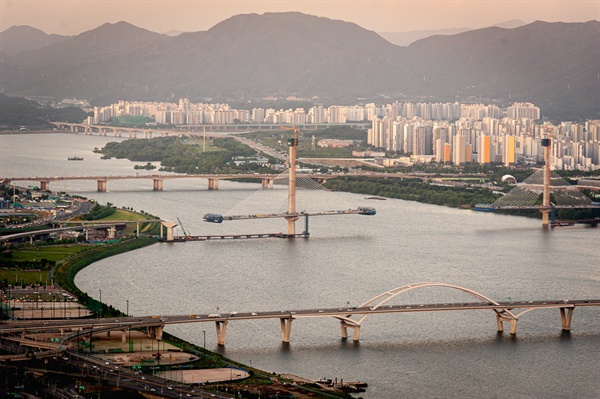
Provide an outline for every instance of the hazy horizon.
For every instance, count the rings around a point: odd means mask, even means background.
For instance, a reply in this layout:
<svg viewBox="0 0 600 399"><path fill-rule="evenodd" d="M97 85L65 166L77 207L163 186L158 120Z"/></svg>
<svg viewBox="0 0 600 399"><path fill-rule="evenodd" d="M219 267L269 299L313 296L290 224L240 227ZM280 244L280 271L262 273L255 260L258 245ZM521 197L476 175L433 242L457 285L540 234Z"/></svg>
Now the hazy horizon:
<svg viewBox="0 0 600 399"><path fill-rule="evenodd" d="M300 1L182 0L169 1L115 0L0 0L0 33L13 26L26 25L39 29L48 34L75 35L95 28L105 23L128 22L141 28L160 33L167 33L174 30L186 32L205 31L222 21L239 14L298 11L307 14L355 23L363 28L378 32L405 32L419 30L486 27L512 20L520 20L527 24L537 20L552 22L586 22L592 20L600 20L600 0L594 0L522 0L503 1L473 0L431 0L427 1L407 0L342 1L338 0L317 1L313 0Z"/></svg>

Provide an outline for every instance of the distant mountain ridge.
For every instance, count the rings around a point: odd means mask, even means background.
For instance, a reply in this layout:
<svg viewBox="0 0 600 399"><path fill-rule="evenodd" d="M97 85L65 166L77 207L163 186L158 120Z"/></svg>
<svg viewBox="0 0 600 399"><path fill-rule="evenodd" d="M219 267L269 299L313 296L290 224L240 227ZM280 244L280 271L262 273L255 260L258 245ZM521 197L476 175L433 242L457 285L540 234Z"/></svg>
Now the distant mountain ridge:
<svg viewBox="0 0 600 399"><path fill-rule="evenodd" d="M68 38L68 36L64 36L53 34L49 35L38 29L28 26L13 26L7 29L0 34L0 52L10 55L14 55L24 51L35 50L58 43Z"/></svg>
<svg viewBox="0 0 600 399"><path fill-rule="evenodd" d="M3 51L0 60L0 86L6 93L87 98L98 105L120 100L163 100L187 97L195 102L207 98L225 100L294 95L307 98L317 96L321 100L353 102L356 98L425 99L432 101L450 101L481 97L498 101L532 101L541 107L546 114L558 117L600 117L599 80L600 38L598 21L583 23L547 23L539 21L512 29L492 27L446 36L434 36L419 40L406 47L394 45L377 34L351 23L292 12L239 15L224 20L207 31L182 33L176 36L155 33L124 22L103 25L95 29L40 47L14 53ZM10 30L0 33L0 43L5 43L5 35Z"/></svg>
<svg viewBox="0 0 600 399"><path fill-rule="evenodd" d="M377 33L391 43L401 46L407 46L418 40L438 35L453 35L473 30L476 30L473 28L466 27L462 28L431 29L427 30L415 30L403 32L379 32ZM492 25L490 26L512 29L525 25L526 23L520 20L510 20Z"/></svg>

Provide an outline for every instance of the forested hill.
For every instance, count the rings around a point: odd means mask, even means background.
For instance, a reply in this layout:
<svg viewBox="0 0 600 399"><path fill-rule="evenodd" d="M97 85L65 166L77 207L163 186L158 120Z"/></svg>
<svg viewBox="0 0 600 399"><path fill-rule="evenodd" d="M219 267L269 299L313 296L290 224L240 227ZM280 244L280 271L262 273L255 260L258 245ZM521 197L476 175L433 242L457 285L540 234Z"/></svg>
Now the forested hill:
<svg viewBox="0 0 600 399"><path fill-rule="evenodd" d="M445 101L466 100L505 103L512 101L530 101L541 107L546 116L572 120L579 117L600 118L600 47L599 22L575 23L548 23L539 21L512 29L494 27L469 31L453 35L428 37L403 48L390 43L377 34L352 23L298 13L266 13L233 16L206 31L186 33L173 37L157 34L124 22L108 24L44 47L2 55L0 59L0 85L6 93L86 98L96 105L104 105L121 100L175 100L184 96L193 101L220 101L295 96L317 102L339 102L411 100Z"/></svg>
<svg viewBox="0 0 600 399"><path fill-rule="evenodd" d="M0 93L0 129L17 129L21 127L26 127L30 129L44 129L55 128L48 122L58 120L67 122L80 123L88 116L81 108L74 107L60 108L45 107L36 102L19 97L13 97Z"/></svg>

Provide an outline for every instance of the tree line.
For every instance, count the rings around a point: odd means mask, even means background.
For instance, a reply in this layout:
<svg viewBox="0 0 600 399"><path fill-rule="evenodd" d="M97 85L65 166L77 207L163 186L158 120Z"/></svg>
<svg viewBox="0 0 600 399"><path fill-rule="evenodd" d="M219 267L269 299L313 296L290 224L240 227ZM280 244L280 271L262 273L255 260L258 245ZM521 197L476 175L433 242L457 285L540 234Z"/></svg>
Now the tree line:
<svg viewBox="0 0 600 399"><path fill-rule="evenodd" d="M430 204L461 208L472 208L478 203L492 203L498 198L499 194L493 194L491 190L482 188L476 188L465 190L464 188L432 185L419 178L404 179L400 178L375 179L367 177L342 177L328 180L324 185L327 189L342 191L414 201Z"/></svg>

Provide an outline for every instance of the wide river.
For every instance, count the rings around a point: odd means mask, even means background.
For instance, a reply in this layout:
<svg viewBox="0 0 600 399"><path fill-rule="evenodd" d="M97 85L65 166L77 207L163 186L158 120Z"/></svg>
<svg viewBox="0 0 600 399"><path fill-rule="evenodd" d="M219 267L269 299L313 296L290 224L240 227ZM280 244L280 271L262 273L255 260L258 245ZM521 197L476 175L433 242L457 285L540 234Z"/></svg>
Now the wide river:
<svg viewBox="0 0 600 399"><path fill-rule="evenodd" d="M410 283L439 282L468 288L496 300L558 300L600 297L600 228L564 227L543 231L540 220L446 208L392 199L384 201L365 200L363 195L300 190L298 210L343 209L365 205L377 207L376 216L347 215L315 217L310 220L310 240L261 239L160 244L100 261L77 274L76 284L95 298L101 289L103 301L125 311L127 301L132 315L231 312L357 306L381 293ZM341 339L339 321L327 318L294 320L290 345L282 345L279 320L229 322L224 350L217 348L213 324L169 326L166 331L202 346L205 333L207 349L217 350L234 359L268 371L295 374L313 379L324 377L369 382L365 398L600 398L600 308L579 308L574 311L571 333L562 333L558 309L535 310L520 317L517 336L497 333L494 311L421 312L370 316L363 323L360 343ZM202 222L203 213L242 214L276 212L285 207L285 189L261 190L260 185L220 181L218 191L208 191L206 179L165 180L163 192L152 192L152 180L108 182L108 193L96 193L96 181L51 182L51 190L74 192L99 201L146 211L172 221L179 219L192 234L285 232L285 221L276 219L237 221L212 224ZM0 135L0 177L136 174L128 160L103 160L91 150L115 139L92 136L60 134ZM410 291L391 300L390 304L472 301L461 291L440 287ZM66 161L71 156L85 157L84 161ZM303 223L298 222L297 231L305 229Z"/></svg>

